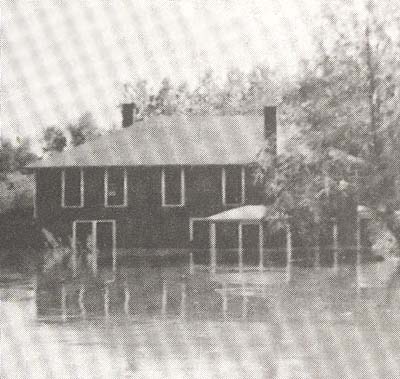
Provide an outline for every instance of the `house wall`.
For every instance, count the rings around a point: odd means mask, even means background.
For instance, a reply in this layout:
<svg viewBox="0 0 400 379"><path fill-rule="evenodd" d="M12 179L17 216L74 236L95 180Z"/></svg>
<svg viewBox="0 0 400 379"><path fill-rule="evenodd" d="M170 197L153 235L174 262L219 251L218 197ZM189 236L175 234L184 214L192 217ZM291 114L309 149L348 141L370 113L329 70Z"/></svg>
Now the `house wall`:
<svg viewBox="0 0 400 379"><path fill-rule="evenodd" d="M189 217L205 217L231 208L222 204L222 166L195 166L185 168L185 207L163 207L161 203L161 167L127 167L128 193L128 206L120 208L104 208L104 168L84 168L84 208L61 208L61 169L40 169L37 173L37 214L39 223L66 242L72 234L72 224L74 220L84 220L109 219L116 220L117 226L117 247L129 249L138 247L143 248L184 248L189 247ZM245 204L262 204L262 191L255 186L251 168L246 167L246 199Z"/></svg>

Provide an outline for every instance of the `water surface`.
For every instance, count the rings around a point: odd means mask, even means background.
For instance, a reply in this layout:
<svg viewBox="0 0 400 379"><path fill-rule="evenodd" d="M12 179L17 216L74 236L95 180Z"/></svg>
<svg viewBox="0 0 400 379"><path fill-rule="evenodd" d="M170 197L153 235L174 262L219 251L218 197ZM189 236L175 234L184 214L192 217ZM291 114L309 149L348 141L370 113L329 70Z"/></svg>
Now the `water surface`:
<svg viewBox="0 0 400 379"><path fill-rule="evenodd" d="M215 276L198 267L192 275L187 266L159 267L144 264L136 267L118 269L116 273L103 268L96 277L88 274L72 278L68 272L52 275L23 275L7 272L0 273L1 325L1 378L278 378L400 378L400 321L399 260L392 259L384 262L334 268L308 268L292 267L290 274L283 268L270 268L261 273L251 269L243 273L221 269Z"/></svg>

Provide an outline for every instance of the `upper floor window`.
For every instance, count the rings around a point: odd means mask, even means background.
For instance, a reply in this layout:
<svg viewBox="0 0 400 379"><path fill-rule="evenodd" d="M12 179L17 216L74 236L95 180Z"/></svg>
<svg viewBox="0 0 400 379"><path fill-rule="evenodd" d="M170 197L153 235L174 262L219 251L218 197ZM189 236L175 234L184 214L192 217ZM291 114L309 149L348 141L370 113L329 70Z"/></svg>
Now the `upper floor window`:
<svg viewBox="0 0 400 379"><path fill-rule="evenodd" d="M162 206L181 207L185 205L185 175L184 168L178 167L166 167L162 169L161 176L161 188Z"/></svg>
<svg viewBox="0 0 400 379"><path fill-rule="evenodd" d="M105 207L126 207L128 202L127 199L127 172L125 168L107 168L105 171L104 185L105 201Z"/></svg>
<svg viewBox="0 0 400 379"><path fill-rule="evenodd" d="M69 168L63 170L61 174L61 207L76 207L80 208L84 206L84 180L83 169L77 168Z"/></svg>
<svg viewBox="0 0 400 379"><path fill-rule="evenodd" d="M245 171L244 167L231 166L229 167L224 167L222 170L222 199L223 205L240 205L244 204L245 200Z"/></svg>

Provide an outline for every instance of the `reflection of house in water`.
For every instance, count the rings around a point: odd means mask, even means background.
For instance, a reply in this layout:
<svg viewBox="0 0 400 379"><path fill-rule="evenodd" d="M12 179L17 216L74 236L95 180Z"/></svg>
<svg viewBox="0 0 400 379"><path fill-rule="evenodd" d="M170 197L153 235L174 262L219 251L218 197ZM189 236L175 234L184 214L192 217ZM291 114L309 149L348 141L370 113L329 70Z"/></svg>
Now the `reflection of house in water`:
<svg viewBox="0 0 400 379"><path fill-rule="evenodd" d="M196 317L202 314L212 315L219 312L220 295L214 290L219 287L218 282L207 280L208 275L202 275L201 278L194 276L189 279L178 272L171 275L154 268L144 267L140 269L129 269L129 275L119 273L115 276L111 275L107 278L100 278L101 274L96 278L87 277L81 281L59 282L49 282L49 278L42 278L39 282L37 293L37 306L39 319L51 317L68 319L79 318L107 318L111 313L114 317L127 315L140 318L165 317ZM151 271L152 276L148 278Z"/></svg>
<svg viewBox="0 0 400 379"><path fill-rule="evenodd" d="M382 305L387 299L396 303L400 300L398 297L399 281L393 282L393 276L398 270L399 261L382 264L363 265L359 267L343 266L337 271L329 268L315 269L294 267L290 279L285 270L277 268L266 271L261 274L256 272L228 272L212 275L200 270L189 276L186 268L136 267L114 274L101 271L98 277L88 277L62 282L43 277L38 279L36 301L38 317L42 320L106 319L111 317L115 320L129 318L146 320L164 318L192 320L205 319L223 320L230 319L265 320L277 308L283 307L291 312L302 311L290 308L298 306L312 307L317 303L328 309L353 310L369 300Z"/></svg>

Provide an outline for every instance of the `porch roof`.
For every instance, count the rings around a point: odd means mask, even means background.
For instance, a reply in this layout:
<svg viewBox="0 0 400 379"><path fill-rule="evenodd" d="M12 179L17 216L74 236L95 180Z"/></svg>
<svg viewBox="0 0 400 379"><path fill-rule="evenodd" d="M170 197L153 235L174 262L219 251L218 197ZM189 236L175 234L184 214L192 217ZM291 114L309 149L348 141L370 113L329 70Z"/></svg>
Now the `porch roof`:
<svg viewBox="0 0 400 379"><path fill-rule="evenodd" d="M269 207L265 205L247 205L227 210L202 219L202 220L212 222L233 222L235 221L252 222L275 219L281 219L285 218L285 215L281 214ZM371 209L365 206L359 205L357 210L360 217L363 218L372 218L372 213ZM395 213L400 217L400 210Z"/></svg>
<svg viewBox="0 0 400 379"><path fill-rule="evenodd" d="M272 211L268 206L262 205L247 205L240 207L231 209L205 218L205 220L212 222L221 222L242 221L246 222L254 221L252 222L259 221L269 219L282 217L282 215L279 215L276 211Z"/></svg>

